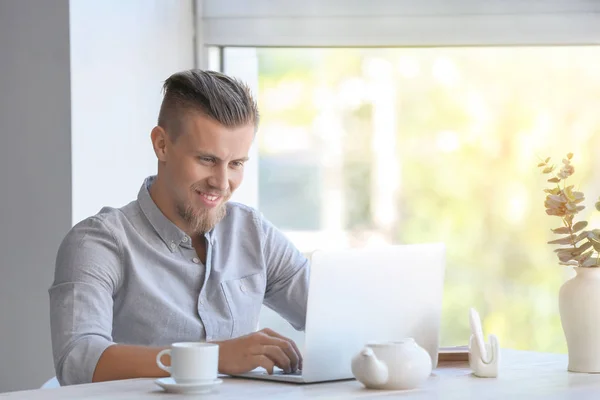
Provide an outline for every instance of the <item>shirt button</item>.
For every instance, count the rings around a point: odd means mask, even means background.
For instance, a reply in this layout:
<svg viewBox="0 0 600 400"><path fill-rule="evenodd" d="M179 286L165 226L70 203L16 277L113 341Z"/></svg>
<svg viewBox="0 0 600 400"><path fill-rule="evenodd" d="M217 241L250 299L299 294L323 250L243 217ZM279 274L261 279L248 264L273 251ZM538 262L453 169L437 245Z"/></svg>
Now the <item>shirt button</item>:
<svg viewBox="0 0 600 400"><path fill-rule="evenodd" d="M173 242L171 242L170 245L171 249L174 250L176 249L176 244Z"/></svg>
<svg viewBox="0 0 600 400"><path fill-rule="evenodd" d="M185 242L189 241L188 240L188 237L183 237L182 241Z"/></svg>
<svg viewBox="0 0 600 400"><path fill-rule="evenodd" d="M195 263L198 264L200 260L198 259L200 258L195 257L191 260Z"/></svg>
<svg viewBox="0 0 600 400"><path fill-rule="evenodd" d="M204 304L202 300L199 300L199 305L201 306L205 305Z"/></svg>
<svg viewBox="0 0 600 400"><path fill-rule="evenodd" d="M245 287L242 283L240 286L240 288L241 292L246 293L246 285Z"/></svg>

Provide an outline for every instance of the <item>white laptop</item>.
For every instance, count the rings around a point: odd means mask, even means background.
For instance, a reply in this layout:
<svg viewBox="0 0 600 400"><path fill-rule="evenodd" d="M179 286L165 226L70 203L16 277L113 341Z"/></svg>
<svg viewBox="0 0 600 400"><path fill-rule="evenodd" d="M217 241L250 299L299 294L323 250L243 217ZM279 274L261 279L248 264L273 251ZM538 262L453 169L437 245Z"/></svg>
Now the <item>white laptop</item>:
<svg viewBox="0 0 600 400"><path fill-rule="evenodd" d="M272 376L263 369L257 369L237 376L250 378L299 383L311 383L338 380L353 379L350 360L370 341L396 341L410 336L431 355L433 368L437 365L438 357L440 324L445 266L445 248L443 244L416 244L357 249L315 251L311 257L311 269L303 352L303 370L296 373L286 374L278 368Z"/></svg>

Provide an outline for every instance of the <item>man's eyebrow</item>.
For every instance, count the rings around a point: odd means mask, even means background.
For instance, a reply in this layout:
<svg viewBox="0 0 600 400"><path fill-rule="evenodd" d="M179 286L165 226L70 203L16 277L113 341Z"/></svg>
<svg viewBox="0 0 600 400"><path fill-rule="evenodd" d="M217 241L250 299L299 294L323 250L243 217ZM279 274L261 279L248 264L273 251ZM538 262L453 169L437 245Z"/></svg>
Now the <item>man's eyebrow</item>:
<svg viewBox="0 0 600 400"><path fill-rule="evenodd" d="M219 162L220 162L224 161L217 156L209 153L203 152L198 152L198 156L201 157L208 157L213 158ZM232 161L245 162L249 160L249 157L245 157L238 159Z"/></svg>

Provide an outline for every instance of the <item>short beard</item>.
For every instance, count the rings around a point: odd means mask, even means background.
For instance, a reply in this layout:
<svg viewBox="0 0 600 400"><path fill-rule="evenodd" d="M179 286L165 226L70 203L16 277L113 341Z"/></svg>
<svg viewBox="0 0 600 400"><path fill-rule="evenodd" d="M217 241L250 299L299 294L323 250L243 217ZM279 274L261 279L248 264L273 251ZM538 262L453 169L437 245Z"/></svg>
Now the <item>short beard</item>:
<svg viewBox="0 0 600 400"><path fill-rule="evenodd" d="M177 205L177 211L180 217L182 217L184 221L188 223L188 227L193 234L203 234L210 231L219 222L225 217L227 212L226 207L226 201L223 204L219 205L213 213L212 210L203 210L199 212L194 212L194 210L190 204L185 205Z"/></svg>

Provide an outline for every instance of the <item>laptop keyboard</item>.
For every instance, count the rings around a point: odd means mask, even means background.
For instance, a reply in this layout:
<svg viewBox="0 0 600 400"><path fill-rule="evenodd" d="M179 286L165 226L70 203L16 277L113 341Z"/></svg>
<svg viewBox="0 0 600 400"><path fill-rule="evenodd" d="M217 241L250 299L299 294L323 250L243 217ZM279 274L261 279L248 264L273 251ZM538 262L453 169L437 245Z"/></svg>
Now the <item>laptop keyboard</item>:
<svg viewBox="0 0 600 400"><path fill-rule="evenodd" d="M302 375L302 371L301 370L297 370L294 372L287 373L283 370L278 368L275 368L273 372L273 375L279 375L296 376L300 376Z"/></svg>

